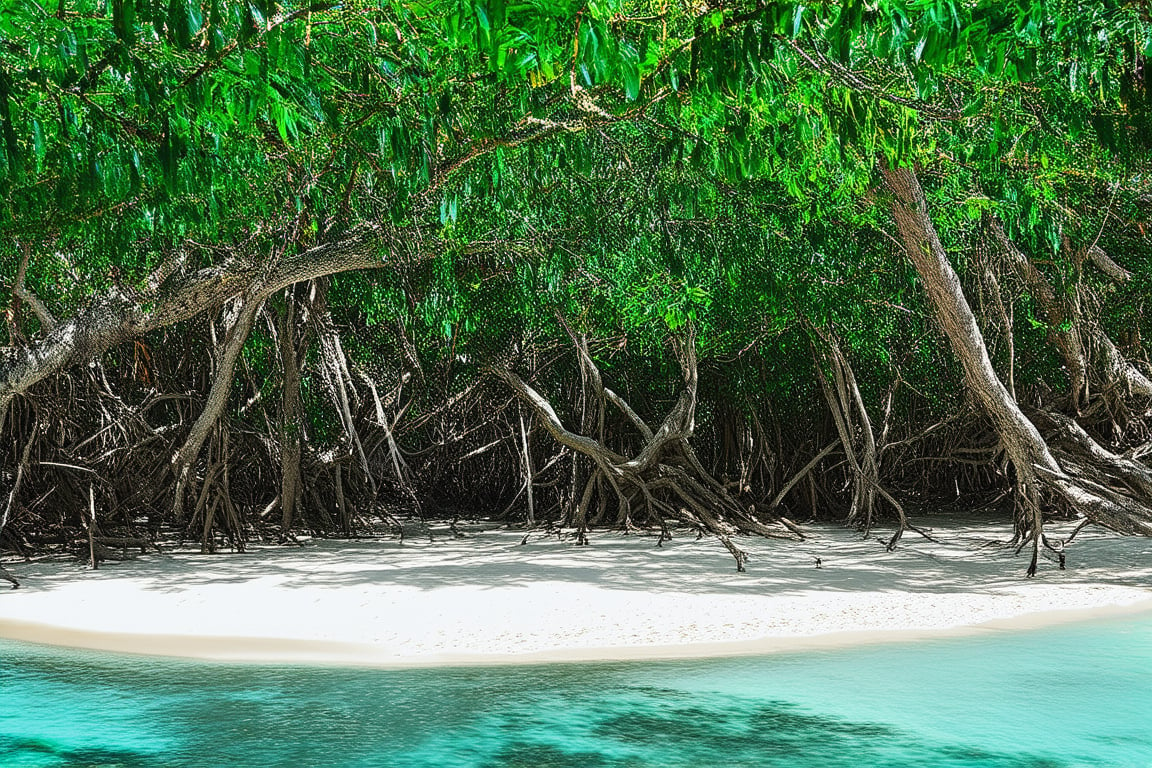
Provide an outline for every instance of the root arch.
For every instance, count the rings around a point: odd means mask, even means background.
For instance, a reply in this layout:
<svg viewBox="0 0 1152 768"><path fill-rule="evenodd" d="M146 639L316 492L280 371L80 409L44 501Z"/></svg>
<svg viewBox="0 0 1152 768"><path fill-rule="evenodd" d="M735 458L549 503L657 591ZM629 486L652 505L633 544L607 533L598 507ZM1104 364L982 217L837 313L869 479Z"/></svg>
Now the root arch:
<svg viewBox="0 0 1152 768"><path fill-rule="evenodd" d="M592 467L579 495L573 517L579 539L583 540L591 520L627 529L642 524L659 528L664 535L670 523L681 524L720 541L733 557L738 571L744 571L748 556L733 538L743 534L795 540L801 536L772 516L758 516L753 507L746 508L702 466L690 442L694 432L698 377L694 334L690 331L685 340L674 342L684 381L678 399L654 431L621 396L604 386L602 376L589 353L586 340L574 337L586 384L592 388L592 401L612 404L624 420L641 438L640 449L627 456L607 447L603 440L568 430L548 399L504 364L492 369L528 407L546 432L564 447L589 461ZM599 413L591 422L598 430L607 418ZM588 509L596 502L599 510L592 519Z"/></svg>

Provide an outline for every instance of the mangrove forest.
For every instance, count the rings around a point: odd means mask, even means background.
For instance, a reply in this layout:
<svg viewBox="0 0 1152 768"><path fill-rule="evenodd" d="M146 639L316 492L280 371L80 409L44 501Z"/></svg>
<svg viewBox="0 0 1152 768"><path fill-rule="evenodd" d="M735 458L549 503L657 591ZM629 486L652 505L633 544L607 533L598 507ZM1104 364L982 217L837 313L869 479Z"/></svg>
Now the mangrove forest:
<svg viewBox="0 0 1152 768"><path fill-rule="evenodd" d="M177 539L213 552L316 536L404 535L484 517L593 542L601 529L714 538L739 569L752 568L740 543L749 535L799 541L812 520L852 525L892 547L930 532L932 515L977 511L1000 518L1027 575L1063 564L1066 541L1045 532L1053 519L1152 536L1152 328L1144 312L1152 287L1152 23L1148 4L1131 0L244 0L5 0L0 10L0 539L16 587L20 560L68 552L96 564Z"/></svg>

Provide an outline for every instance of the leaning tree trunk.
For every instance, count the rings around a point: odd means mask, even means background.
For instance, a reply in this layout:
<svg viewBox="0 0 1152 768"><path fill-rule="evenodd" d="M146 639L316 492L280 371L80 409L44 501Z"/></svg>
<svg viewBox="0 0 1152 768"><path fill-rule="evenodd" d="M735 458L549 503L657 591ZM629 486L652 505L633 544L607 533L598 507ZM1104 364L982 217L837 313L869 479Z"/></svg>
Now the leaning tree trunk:
<svg viewBox="0 0 1152 768"><path fill-rule="evenodd" d="M57 320L51 330L35 342L19 347L0 347L0 414L5 411L12 398L68 366L94 359L111 347L150 332L200 315L244 295L252 302L262 301L288 285L343 271L367 269L403 262L400 252L406 243L399 233L378 225L361 225L340 238L296 253L284 254L270 261L257 257L231 259L221 265L200 269L187 274L173 274L171 265L163 265L147 279L144 291L131 297L118 290L99 297L69 318Z"/></svg>
<svg viewBox="0 0 1152 768"><path fill-rule="evenodd" d="M1007 235L1000 221L989 219L988 228L1007 261L1031 292L1049 321L1050 335L1062 357L1065 367L1069 371L1072 411L1078 414L1088 398L1089 372L1093 378L1093 386L1115 410L1121 410L1127 397L1137 397L1146 403L1152 396L1152 382L1120 352L1095 319L1085 317L1066 301L1059 298L1055 289L1044 275ZM1087 250L1092 263L1103 264L1102 271L1117 280L1117 271L1127 274L1095 244Z"/></svg>
<svg viewBox="0 0 1152 768"><path fill-rule="evenodd" d="M1060 354L1069 378L1069 400L1072 412L1079 413L1088 396L1088 362L1080 327L1078 313L1065 301L1061 300L1048 280L1023 252L1008 237L1002 225L997 219L988 218L987 226L1004 258L1035 299L1048 321L1049 336Z"/></svg>
<svg viewBox="0 0 1152 768"><path fill-rule="evenodd" d="M214 378L202 412L194 423L183 445L173 459L173 469L176 479L173 503L173 509L178 518L182 515L184 496L190 475L204 442L217 423L226 406L234 377L235 367L252 327L262 302L245 297L237 300L237 305L232 310L223 342L220 347Z"/></svg>
<svg viewBox="0 0 1152 768"><path fill-rule="evenodd" d="M893 214L906 252L921 279L933 314L963 367L966 382L989 417L1016 472L1017 508L1016 523L1019 540L1033 545L1029 576L1036 572L1040 547L1046 543L1043 531L1042 490L1053 491L1060 500L1097 523L1125 533L1152 535L1152 485L1143 486L1152 476L1142 464L1115 456L1095 443L1070 419L1057 421L1053 431L1066 467L1062 466L1035 424L1026 417L995 373L976 320L929 217L925 195L914 172L908 168L882 168L882 175L894 197Z"/></svg>
<svg viewBox="0 0 1152 768"><path fill-rule="evenodd" d="M13 337L14 346L0 346L0 433L5 430L5 419L14 398L70 366L98 359L106 350L156 330L215 311L232 301L254 310L265 300L287 286L343 271L375 268L387 265L401 267L435 254L420 240L418 226L402 231L387 225L362 224L329 241L298 251L282 251L269 257L266 253L231 253L221 264L194 270L185 270L188 260L177 247L138 287L110 289L70 316L57 319L45 314L40 323L40 333L31 339ZM182 507L189 478L200 451L227 400L231 374L215 377L206 407L174 459L178 488L172 500L174 507ZM242 347L242 339L228 348L232 367ZM418 252L408 250L412 242L422 243ZM242 317L243 325L251 325L251 319ZM19 292L31 295L23 286Z"/></svg>

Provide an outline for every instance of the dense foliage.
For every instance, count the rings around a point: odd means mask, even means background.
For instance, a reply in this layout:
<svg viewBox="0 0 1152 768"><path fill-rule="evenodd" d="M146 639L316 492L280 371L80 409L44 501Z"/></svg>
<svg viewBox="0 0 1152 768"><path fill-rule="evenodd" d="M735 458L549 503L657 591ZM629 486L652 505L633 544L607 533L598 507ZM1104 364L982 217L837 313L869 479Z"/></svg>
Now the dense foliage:
<svg viewBox="0 0 1152 768"><path fill-rule="evenodd" d="M213 546L218 534L240 546L292 494L280 531L367 527L401 509L506 514L584 526L587 517L631 526L630 507L598 458L555 439L528 392L550 399L566 428L626 457L642 449L625 411L606 408L597 379L631 402L640 420L659 426L685 386L694 400L679 426L684 448L664 466L701 465L696 481L720 496L660 502L648 525L670 518L719 533L747 532L760 522L715 526L671 507L732 503L771 523L777 516L848 518L867 527L879 516L938 507L945 489L974 505L1014 482L1009 441L979 405L895 221L886 169L914 168L944 250L977 317L997 374L1022 409L1071 415L1099 441L1138 460L1146 434L1146 336L1152 190L1152 23L1142 2L1045 0L845 0L837 2L464 1L11 0L0 7L0 275L8 293L8 344L0 357L2 543L26 551L83 525L91 474L108 531L179 526ZM1078 512L1045 496L1050 514Z"/></svg>

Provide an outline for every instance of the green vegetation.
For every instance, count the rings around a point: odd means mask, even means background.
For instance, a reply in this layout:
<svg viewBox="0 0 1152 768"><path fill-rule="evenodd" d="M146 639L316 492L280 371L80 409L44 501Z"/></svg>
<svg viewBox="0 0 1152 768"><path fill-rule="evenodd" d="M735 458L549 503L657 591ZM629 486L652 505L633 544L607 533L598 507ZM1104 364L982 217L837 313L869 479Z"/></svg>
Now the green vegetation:
<svg viewBox="0 0 1152 768"><path fill-rule="evenodd" d="M831 3L394 1L12 0L0 8L0 275L7 298L7 344L0 353L0 545L24 554L83 538L88 556L98 561L104 540L144 541L173 528L215 547L302 529L347 534L399 523L396 516L494 514L586 533L590 526L689 527L720 538L743 568L740 533L799 538L798 520L817 518L891 527L889 546L940 505L1002 503L1036 570L1048 515L1071 515L1127 533L1152 534L1152 471L1144 463L1152 385L1143 315L1152 251L1152 23L1142 2L855 0Z"/></svg>

